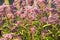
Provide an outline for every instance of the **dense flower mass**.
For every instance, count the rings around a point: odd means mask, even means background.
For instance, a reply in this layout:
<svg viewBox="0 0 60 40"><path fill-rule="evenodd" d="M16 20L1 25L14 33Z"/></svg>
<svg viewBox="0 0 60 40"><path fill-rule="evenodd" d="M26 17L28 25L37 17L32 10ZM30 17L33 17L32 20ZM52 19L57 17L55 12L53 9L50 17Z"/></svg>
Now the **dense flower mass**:
<svg viewBox="0 0 60 40"><path fill-rule="evenodd" d="M13 4L11 5L7 5L7 3L2 3L4 4L0 5L0 33L1 37L0 35L0 40L59 40L60 38L60 0L14 0Z"/></svg>

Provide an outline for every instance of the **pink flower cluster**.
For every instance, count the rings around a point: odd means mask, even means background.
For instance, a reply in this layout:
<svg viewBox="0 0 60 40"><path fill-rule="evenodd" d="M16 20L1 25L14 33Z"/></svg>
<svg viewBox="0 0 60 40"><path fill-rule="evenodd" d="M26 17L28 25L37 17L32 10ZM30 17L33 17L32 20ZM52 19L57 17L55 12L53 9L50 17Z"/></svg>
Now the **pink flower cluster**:
<svg viewBox="0 0 60 40"><path fill-rule="evenodd" d="M12 39L12 35L13 37L12 33L8 33L10 34L4 34L2 39L1 37L0 40L7 40Z"/></svg>
<svg viewBox="0 0 60 40"><path fill-rule="evenodd" d="M51 3L53 3L55 5L56 8L51 7L52 6L52 4L49 4L49 2L48 2L49 0L27 0L27 3L26 0L14 0L14 3L12 5L6 5L4 4L0 6L0 24L2 27L7 27L10 30L10 32L17 32L18 31L18 27L22 27L22 29L25 28L25 27L28 24L28 25L33 25L31 27L29 27L29 29L28 29L30 31L31 34L35 33L36 30L35 27L32 27L36 25L38 26L41 26L41 24L47 23L46 24L59 24L60 25L60 9L59 8L60 8L60 4L59 3L60 3L60 0L54 0L52 1L50 0L51 1ZM3 38L0 39L0 40L8 40L8 39L12 39L13 36L12 36L12 33L9 33L9 34L5 34L2 36ZM45 31L42 31L41 34L43 36L45 35ZM47 1L47 5L46 5L45 1ZM18 4L15 3L17 2ZM35 4L34 2L36 2ZM37 23L36 21L38 21ZM33 22L35 22L33 23ZM28 3L28 4L27 4ZM23 34L23 33L22 34Z"/></svg>

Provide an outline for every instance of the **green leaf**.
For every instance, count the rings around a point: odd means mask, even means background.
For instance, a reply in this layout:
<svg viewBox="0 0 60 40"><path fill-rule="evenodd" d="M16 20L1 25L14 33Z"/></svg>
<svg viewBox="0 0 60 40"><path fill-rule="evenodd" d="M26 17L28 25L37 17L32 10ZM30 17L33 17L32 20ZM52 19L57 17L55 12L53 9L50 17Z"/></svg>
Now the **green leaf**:
<svg viewBox="0 0 60 40"><path fill-rule="evenodd" d="M38 26L39 25L39 21L34 21L33 20L32 25Z"/></svg>
<svg viewBox="0 0 60 40"><path fill-rule="evenodd" d="M11 31L6 27L5 26L2 30L3 34L9 33Z"/></svg>
<svg viewBox="0 0 60 40"><path fill-rule="evenodd" d="M6 27L8 23L6 20L3 20L3 27Z"/></svg>
<svg viewBox="0 0 60 40"><path fill-rule="evenodd" d="M42 27L45 27L50 26L52 24L47 24Z"/></svg>

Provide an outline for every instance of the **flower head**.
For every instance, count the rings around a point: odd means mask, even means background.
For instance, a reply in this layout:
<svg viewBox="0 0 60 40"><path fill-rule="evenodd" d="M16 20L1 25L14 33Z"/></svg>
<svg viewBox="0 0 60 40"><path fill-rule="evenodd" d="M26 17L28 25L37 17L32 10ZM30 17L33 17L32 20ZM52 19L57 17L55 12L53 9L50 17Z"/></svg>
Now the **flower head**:
<svg viewBox="0 0 60 40"><path fill-rule="evenodd" d="M42 31L41 35L42 33L42 36L43 38L45 34L46 33Z"/></svg>
<svg viewBox="0 0 60 40"><path fill-rule="evenodd" d="M30 33L33 34L31 33L35 33L35 28L33 27L30 28Z"/></svg>
<svg viewBox="0 0 60 40"><path fill-rule="evenodd" d="M8 18L12 18L13 20L14 16L12 13L8 13L7 16Z"/></svg>
<svg viewBox="0 0 60 40"><path fill-rule="evenodd" d="M3 37L6 38L12 39L12 33L8 33L10 34L4 34Z"/></svg>
<svg viewBox="0 0 60 40"><path fill-rule="evenodd" d="M38 4L43 3L44 0L36 0L37 4L40 5Z"/></svg>
<svg viewBox="0 0 60 40"><path fill-rule="evenodd" d="M44 37L46 32L48 31L46 30L45 30L41 31L42 38L43 37Z"/></svg>
<svg viewBox="0 0 60 40"><path fill-rule="evenodd" d="M58 21L58 16L59 15L55 14L48 17L48 23L53 24L55 24L57 20L58 22L59 20Z"/></svg>

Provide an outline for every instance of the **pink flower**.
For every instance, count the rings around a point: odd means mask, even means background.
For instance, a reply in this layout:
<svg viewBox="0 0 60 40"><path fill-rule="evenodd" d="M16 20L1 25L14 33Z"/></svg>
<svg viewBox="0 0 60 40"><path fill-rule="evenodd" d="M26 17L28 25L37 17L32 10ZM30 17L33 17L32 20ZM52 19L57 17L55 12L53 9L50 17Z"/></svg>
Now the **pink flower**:
<svg viewBox="0 0 60 40"><path fill-rule="evenodd" d="M17 32L18 27L17 29L18 26L13 26L11 29L12 32Z"/></svg>
<svg viewBox="0 0 60 40"><path fill-rule="evenodd" d="M12 39L12 33L8 33L10 34L4 34L3 37L6 38Z"/></svg>
<svg viewBox="0 0 60 40"><path fill-rule="evenodd" d="M53 0L54 2L54 3L58 4L60 1L60 0Z"/></svg>
<svg viewBox="0 0 60 40"><path fill-rule="evenodd" d="M18 11L15 13L15 15L20 16L21 14L20 13L22 12Z"/></svg>
<svg viewBox="0 0 60 40"><path fill-rule="evenodd" d="M8 36L9 39L12 39L12 34L11 32Z"/></svg>
<svg viewBox="0 0 60 40"><path fill-rule="evenodd" d="M40 14L40 12L41 14L40 9L37 8L33 10L35 10L35 13Z"/></svg>
<svg viewBox="0 0 60 40"><path fill-rule="evenodd" d="M4 6L0 6L0 11L3 11Z"/></svg>
<svg viewBox="0 0 60 40"><path fill-rule="evenodd" d="M25 10L28 12L31 12L33 10L33 6L25 6Z"/></svg>
<svg viewBox="0 0 60 40"><path fill-rule="evenodd" d="M30 18L33 20L36 18L35 15L31 15Z"/></svg>
<svg viewBox="0 0 60 40"><path fill-rule="evenodd" d="M30 28L30 33L33 34L31 33L35 33L35 28L33 27Z"/></svg>
<svg viewBox="0 0 60 40"><path fill-rule="evenodd" d="M59 21L58 16L58 14L55 14L48 17L48 23L53 24L54 24Z"/></svg>
<svg viewBox="0 0 60 40"><path fill-rule="evenodd" d="M12 13L8 13L7 16L8 18L12 18L13 20L14 16Z"/></svg>
<svg viewBox="0 0 60 40"><path fill-rule="evenodd" d="M25 1L22 1L22 4L20 5L25 6L26 2L25 4Z"/></svg>
<svg viewBox="0 0 60 40"><path fill-rule="evenodd" d="M19 25L23 23L21 21L16 21L18 22L15 24Z"/></svg>
<svg viewBox="0 0 60 40"><path fill-rule="evenodd" d="M3 4L1 7L0 5L0 9L4 8Z"/></svg>
<svg viewBox="0 0 60 40"><path fill-rule="evenodd" d="M22 18L26 18L27 14L25 13L23 14L21 14L20 17Z"/></svg>
<svg viewBox="0 0 60 40"><path fill-rule="evenodd" d="M20 10L16 12L16 15L19 16L22 14L23 8L20 9Z"/></svg>
<svg viewBox="0 0 60 40"><path fill-rule="evenodd" d="M32 0L28 0L29 4Z"/></svg>
<svg viewBox="0 0 60 40"><path fill-rule="evenodd" d="M16 7L16 3L12 3L14 4L12 5Z"/></svg>
<svg viewBox="0 0 60 40"><path fill-rule="evenodd" d="M0 12L0 16L4 15L2 14L4 13Z"/></svg>
<svg viewBox="0 0 60 40"><path fill-rule="evenodd" d="M45 22L46 24L48 20L47 17L41 17L40 22L41 23Z"/></svg>
<svg viewBox="0 0 60 40"><path fill-rule="evenodd" d="M37 4L39 4L43 2L45 0L36 0Z"/></svg>
<svg viewBox="0 0 60 40"><path fill-rule="evenodd" d="M41 31L42 38L43 36L44 38L44 36L47 31L48 30L45 30Z"/></svg>
<svg viewBox="0 0 60 40"><path fill-rule="evenodd" d="M44 31L41 32L42 36L43 38L45 34L45 32Z"/></svg>
<svg viewBox="0 0 60 40"><path fill-rule="evenodd" d="M14 0L14 2L17 2L19 0Z"/></svg>
<svg viewBox="0 0 60 40"><path fill-rule="evenodd" d="M8 38L3 38L3 40L8 40Z"/></svg>
<svg viewBox="0 0 60 40"><path fill-rule="evenodd" d="M4 38L0 38L0 40L4 40Z"/></svg>
<svg viewBox="0 0 60 40"><path fill-rule="evenodd" d="M4 38L8 38L8 34L4 34L3 36Z"/></svg>

